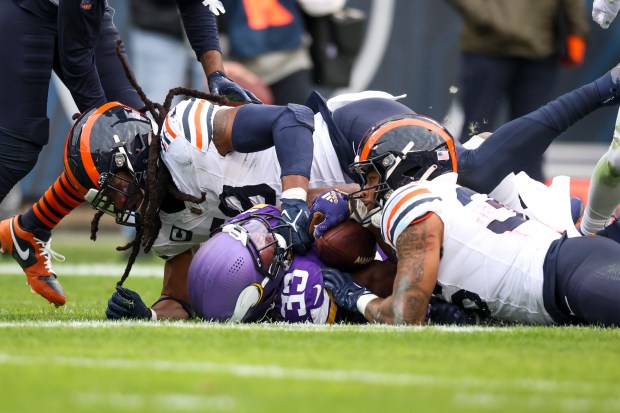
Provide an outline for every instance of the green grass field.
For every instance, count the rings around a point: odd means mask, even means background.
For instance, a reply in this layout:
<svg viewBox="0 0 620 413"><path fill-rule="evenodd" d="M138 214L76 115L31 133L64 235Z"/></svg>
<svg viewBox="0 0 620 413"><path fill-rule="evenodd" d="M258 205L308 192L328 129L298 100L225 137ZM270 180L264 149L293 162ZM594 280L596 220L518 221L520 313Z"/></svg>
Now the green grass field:
<svg viewBox="0 0 620 413"><path fill-rule="evenodd" d="M106 236L94 244L84 234L57 234L52 247L67 256L67 262L55 266L68 296L68 305L57 309L30 292L20 271L7 257L0 260L3 303L0 307L0 412L15 412L305 412L616 412L620 411L620 330L588 328L487 327L483 328L355 326L320 326L271 324L235 325L195 322L107 322L104 315L106 303L122 273L124 254L112 251L119 241ZM141 259L125 285L140 292L147 303L159 296L161 267L157 258Z"/></svg>

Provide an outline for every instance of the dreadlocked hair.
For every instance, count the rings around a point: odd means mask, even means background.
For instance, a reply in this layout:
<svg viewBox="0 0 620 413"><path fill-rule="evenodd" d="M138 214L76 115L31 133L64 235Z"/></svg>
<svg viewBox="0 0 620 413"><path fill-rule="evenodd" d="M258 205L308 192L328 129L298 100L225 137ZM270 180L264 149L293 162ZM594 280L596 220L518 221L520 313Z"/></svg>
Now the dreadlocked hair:
<svg viewBox="0 0 620 413"><path fill-rule="evenodd" d="M117 247L118 252L131 249L127 265L118 285L122 285L128 276L142 246L144 253L149 252L157 237L162 225L159 215L160 207L166 195L169 194L178 200L201 204L206 198L206 193L202 192L199 197L179 191L173 183L170 173L160 157L161 151L161 135L165 119L170 109L175 96L183 95L208 100L219 105L225 105L229 102L225 97L206 93L192 89L180 87L170 89L163 104L155 103L149 100L137 82L134 75L125 58L120 51L121 40L117 40L116 53L130 82L146 105L139 111L143 112L148 111L153 118L157 126L156 133L152 137L148 147L148 156L146 172L146 188L143 201L137 213L136 220L136 234L135 239L124 246Z"/></svg>

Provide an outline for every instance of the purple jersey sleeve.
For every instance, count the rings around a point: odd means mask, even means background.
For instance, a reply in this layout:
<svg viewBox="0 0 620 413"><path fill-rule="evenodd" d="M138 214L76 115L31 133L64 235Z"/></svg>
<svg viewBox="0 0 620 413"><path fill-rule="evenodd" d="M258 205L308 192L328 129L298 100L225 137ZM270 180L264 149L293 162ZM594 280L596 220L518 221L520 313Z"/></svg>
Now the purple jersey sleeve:
<svg viewBox="0 0 620 413"><path fill-rule="evenodd" d="M305 322L318 324L333 323L335 318L337 306L331 300L324 286L321 270L322 265L314 251L310 251L306 256L296 256L289 270L285 275L279 292L276 297L274 311L277 319L291 323Z"/></svg>

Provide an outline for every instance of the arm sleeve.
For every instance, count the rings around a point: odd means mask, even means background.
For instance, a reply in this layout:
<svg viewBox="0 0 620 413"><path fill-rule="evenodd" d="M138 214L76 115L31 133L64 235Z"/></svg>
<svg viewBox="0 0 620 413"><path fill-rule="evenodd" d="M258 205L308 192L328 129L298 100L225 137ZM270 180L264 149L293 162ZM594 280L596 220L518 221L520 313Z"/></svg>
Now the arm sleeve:
<svg viewBox="0 0 620 413"><path fill-rule="evenodd" d="M196 55L198 60L203 53L212 50L216 50L221 52L218 34L217 24L215 15L210 11L208 7L204 6L200 0L177 0L178 5L184 28L190 44Z"/></svg>
<svg viewBox="0 0 620 413"><path fill-rule="evenodd" d="M312 166L314 142L313 138L314 120L311 109L300 105L290 104L286 106L260 105L251 104L240 107L237 113L232 130L232 145L236 151L244 153L254 152L274 147L281 167L281 176L294 175L301 175L309 178Z"/></svg>
<svg viewBox="0 0 620 413"><path fill-rule="evenodd" d="M106 102L105 94L100 81L95 62L95 47L100 31L102 19L108 4L104 1L88 3L90 8L83 7L79 0L61 0L59 4L57 23L59 50L59 55L61 70L60 76L70 91L81 113L90 108L100 106Z"/></svg>

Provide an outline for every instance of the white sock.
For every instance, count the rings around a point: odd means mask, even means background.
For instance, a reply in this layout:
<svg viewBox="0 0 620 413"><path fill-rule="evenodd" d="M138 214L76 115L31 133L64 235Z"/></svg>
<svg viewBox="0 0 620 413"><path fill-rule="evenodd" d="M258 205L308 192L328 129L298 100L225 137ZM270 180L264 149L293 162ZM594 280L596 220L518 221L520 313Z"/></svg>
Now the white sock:
<svg viewBox="0 0 620 413"><path fill-rule="evenodd" d="M620 203L620 110L619 110L612 141L608 150L600 159L594 169L591 179L587 203L581 223L581 232L585 234L589 233L593 233L605 227L614 212Z"/></svg>

